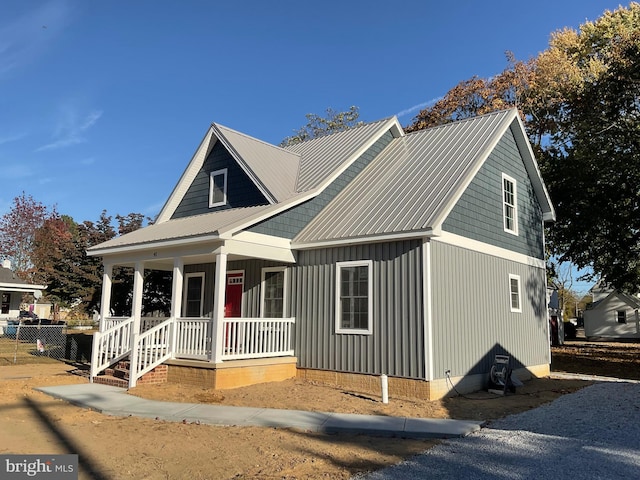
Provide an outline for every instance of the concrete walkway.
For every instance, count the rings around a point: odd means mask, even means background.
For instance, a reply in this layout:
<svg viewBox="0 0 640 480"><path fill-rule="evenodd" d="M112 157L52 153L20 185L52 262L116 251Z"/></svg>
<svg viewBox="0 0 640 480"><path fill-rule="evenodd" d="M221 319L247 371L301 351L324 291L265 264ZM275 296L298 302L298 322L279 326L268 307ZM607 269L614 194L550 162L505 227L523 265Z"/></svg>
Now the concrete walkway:
<svg viewBox="0 0 640 480"><path fill-rule="evenodd" d="M225 426L249 426L289 428L320 433L351 433L412 438L445 438L462 437L479 430L483 422L446 419L434 419L348 414L330 413L289 410L153 401L127 394L126 389L98 384L77 384L74 385L42 387L35 389L78 406L113 416L136 416L174 422L198 423Z"/></svg>

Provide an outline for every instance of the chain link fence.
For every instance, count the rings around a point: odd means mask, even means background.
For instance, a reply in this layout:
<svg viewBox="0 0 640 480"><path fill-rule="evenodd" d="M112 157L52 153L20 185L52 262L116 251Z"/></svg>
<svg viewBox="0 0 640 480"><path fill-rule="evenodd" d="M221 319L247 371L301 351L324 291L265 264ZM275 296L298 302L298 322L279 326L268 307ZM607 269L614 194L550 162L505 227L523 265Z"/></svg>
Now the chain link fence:
<svg viewBox="0 0 640 480"><path fill-rule="evenodd" d="M60 361L65 361L77 363L89 363L91 356L92 334L71 329L64 324L57 324L45 325L39 324L29 325L9 320L0 323L0 366L5 365L41 363Z"/></svg>

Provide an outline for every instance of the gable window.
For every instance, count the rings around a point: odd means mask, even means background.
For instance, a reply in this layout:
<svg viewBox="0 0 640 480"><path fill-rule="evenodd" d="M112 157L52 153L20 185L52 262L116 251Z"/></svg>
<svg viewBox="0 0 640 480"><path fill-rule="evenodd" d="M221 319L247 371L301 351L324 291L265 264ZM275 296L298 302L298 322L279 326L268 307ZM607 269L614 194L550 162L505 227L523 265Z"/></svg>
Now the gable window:
<svg viewBox="0 0 640 480"><path fill-rule="evenodd" d="M262 307L262 312L261 316L264 318L283 318L285 315L284 307L286 298L285 285L285 280L286 272L285 267L271 267L262 269L261 303Z"/></svg>
<svg viewBox="0 0 640 480"><path fill-rule="evenodd" d="M502 175L503 210L504 227L504 231L518 236L517 200L517 187L516 180L503 173Z"/></svg>
<svg viewBox="0 0 640 480"><path fill-rule="evenodd" d="M209 190L209 206L210 208L227 204L227 169L221 169L210 173Z"/></svg>
<svg viewBox="0 0 640 480"><path fill-rule="evenodd" d="M510 308L512 312L521 313L521 297L520 290L521 292L520 283L520 276L510 274L509 277L510 301Z"/></svg>
<svg viewBox="0 0 640 480"><path fill-rule="evenodd" d="M372 261L360 261L338 262L336 276L336 333L367 334L372 334L372 318L373 314L372 307Z"/></svg>
<svg viewBox="0 0 640 480"><path fill-rule="evenodd" d="M200 272L198 273L187 273L185 276L185 282L183 306L184 317L203 317L204 295L204 290L205 272Z"/></svg>
<svg viewBox="0 0 640 480"><path fill-rule="evenodd" d="M622 310L624 311L617 311L617 322L621 324L627 324L626 311Z"/></svg>

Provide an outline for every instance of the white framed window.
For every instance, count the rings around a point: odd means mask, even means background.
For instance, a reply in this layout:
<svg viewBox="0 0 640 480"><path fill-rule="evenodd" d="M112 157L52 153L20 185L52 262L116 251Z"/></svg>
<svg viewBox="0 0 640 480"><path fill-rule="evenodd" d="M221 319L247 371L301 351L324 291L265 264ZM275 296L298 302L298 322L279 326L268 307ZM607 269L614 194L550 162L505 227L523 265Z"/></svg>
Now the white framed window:
<svg viewBox="0 0 640 480"><path fill-rule="evenodd" d="M185 274L183 304L183 317L203 317L205 272L199 272L197 273L189 273Z"/></svg>
<svg viewBox="0 0 640 480"><path fill-rule="evenodd" d="M373 265L372 260L366 261L357 261L337 262L336 267L336 333L355 334L372 334L373 328L373 301L372 297L373 289Z"/></svg>
<svg viewBox="0 0 640 480"><path fill-rule="evenodd" d="M285 308L287 296L286 287L286 267L267 267L262 269L261 290L261 317L266 318L284 318L285 314Z"/></svg>
<svg viewBox="0 0 640 480"><path fill-rule="evenodd" d="M518 236L518 220L517 197L517 183L515 179L503 173L502 176L502 189L503 209L504 231Z"/></svg>
<svg viewBox="0 0 640 480"><path fill-rule="evenodd" d="M227 204L227 169L216 170L210 173L209 190L209 206L210 208Z"/></svg>
<svg viewBox="0 0 640 480"><path fill-rule="evenodd" d="M521 287L520 276L511 274L509 276L510 307L511 312L522 313L521 304Z"/></svg>

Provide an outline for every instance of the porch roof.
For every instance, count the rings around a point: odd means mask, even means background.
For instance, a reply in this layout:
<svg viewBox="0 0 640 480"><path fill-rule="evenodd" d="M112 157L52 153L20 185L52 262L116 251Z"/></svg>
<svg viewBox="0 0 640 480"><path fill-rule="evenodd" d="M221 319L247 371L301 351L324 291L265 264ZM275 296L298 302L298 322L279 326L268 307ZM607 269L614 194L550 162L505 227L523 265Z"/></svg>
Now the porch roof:
<svg viewBox="0 0 640 480"><path fill-rule="evenodd" d="M3 291L26 292L32 292L44 290L48 287L44 285L31 284L20 278L9 268L0 267L0 290Z"/></svg>

